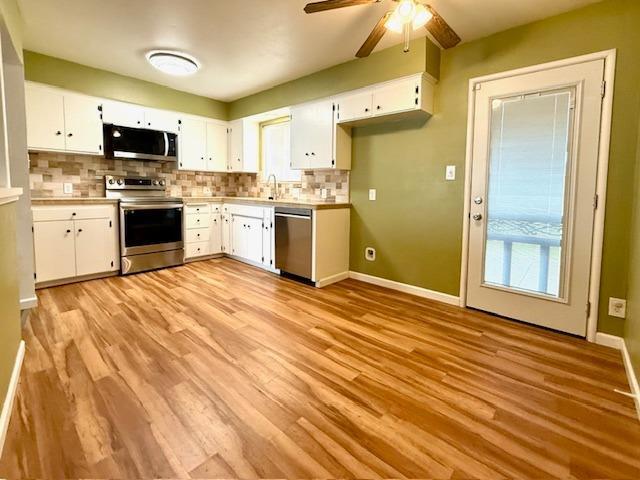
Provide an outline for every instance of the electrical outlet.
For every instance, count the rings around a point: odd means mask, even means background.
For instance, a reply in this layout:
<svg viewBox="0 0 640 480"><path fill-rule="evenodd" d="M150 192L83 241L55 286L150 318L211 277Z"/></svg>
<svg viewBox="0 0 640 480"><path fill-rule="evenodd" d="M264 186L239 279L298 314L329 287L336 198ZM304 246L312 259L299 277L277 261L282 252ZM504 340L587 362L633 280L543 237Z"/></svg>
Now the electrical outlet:
<svg viewBox="0 0 640 480"><path fill-rule="evenodd" d="M622 318L626 318L626 300L617 298L610 297L609 300L608 314L615 317Z"/></svg>
<svg viewBox="0 0 640 480"><path fill-rule="evenodd" d="M204 187L203 192L205 196L210 196L212 192L211 191L210 187Z"/></svg>
<svg viewBox="0 0 640 480"><path fill-rule="evenodd" d="M454 165L448 165L446 168L445 178L448 182L449 181L455 180L456 176L456 166Z"/></svg>
<svg viewBox="0 0 640 480"><path fill-rule="evenodd" d="M68 182L64 182L66 183L63 183L63 193L66 194L72 194L73 192L73 184Z"/></svg>
<svg viewBox="0 0 640 480"><path fill-rule="evenodd" d="M324 199L326 199L328 195L328 189L324 188L322 189L321 190L321 197Z"/></svg>
<svg viewBox="0 0 640 480"><path fill-rule="evenodd" d="M377 194L376 189L369 189L369 200L371 201L375 201L377 196Z"/></svg>
<svg viewBox="0 0 640 480"><path fill-rule="evenodd" d="M366 247L365 250L365 259L369 261L375 261L376 257L376 252L375 248L371 247Z"/></svg>

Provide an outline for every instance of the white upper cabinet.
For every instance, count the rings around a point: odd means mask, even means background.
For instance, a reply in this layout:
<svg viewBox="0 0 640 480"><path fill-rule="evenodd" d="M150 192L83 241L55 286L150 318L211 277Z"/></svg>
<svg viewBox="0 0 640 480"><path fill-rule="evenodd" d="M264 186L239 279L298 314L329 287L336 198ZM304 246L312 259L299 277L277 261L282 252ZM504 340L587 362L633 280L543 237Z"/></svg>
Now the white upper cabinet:
<svg viewBox="0 0 640 480"><path fill-rule="evenodd" d="M259 169L259 125L245 118L234 120L229 123L229 144L228 163L227 170L233 172L242 172L257 173Z"/></svg>
<svg viewBox="0 0 640 480"><path fill-rule="evenodd" d="M355 125L415 117L427 117L433 113L433 104L434 86L433 81L424 74L417 74L365 88L352 93L340 96L337 100L337 121L342 124Z"/></svg>
<svg viewBox="0 0 640 480"><path fill-rule="evenodd" d="M204 171L206 167L205 157L206 153L206 121L202 119L192 118L187 117L181 120L179 139L179 149L178 156L179 160L178 164L180 169L185 170Z"/></svg>
<svg viewBox="0 0 640 480"><path fill-rule="evenodd" d="M144 107L132 104L115 101L106 100L103 104L103 123L133 128L144 128L145 109Z"/></svg>
<svg viewBox="0 0 640 480"><path fill-rule="evenodd" d="M64 120L64 98L62 92L53 89L37 87L28 84L25 93L26 98L27 128L27 132L28 148L36 150L58 150L62 151L65 149Z"/></svg>
<svg viewBox="0 0 640 480"><path fill-rule="evenodd" d="M229 123L229 149L227 170L232 171L242 171L243 143L243 123L242 118Z"/></svg>
<svg viewBox="0 0 640 480"><path fill-rule="evenodd" d="M97 98L75 95L64 95L65 142L65 150L98 154L103 154L103 133L102 122L100 118L100 102Z"/></svg>
<svg viewBox="0 0 640 480"><path fill-rule="evenodd" d="M179 133L179 114L169 111L153 109L145 109L144 114L144 128L173 133Z"/></svg>
<svg viewBox="0 0 640 480"><path fill-rule="evenodd" d="M102 124L100 119L99 100L91 97L67 93L58 89L27 84L26 91L27 139L28 149L35 150L67 151L76 153L97 154L102 154Z"/></svg>
<svg viewBox="0 0 640 480"><path fill-rule="evenodd" d="M223 123L206 122L206 170L214 172L223 172L227 171L228 161L228 127Z"/></svg>
<svg viewBox="0 0 640 480"><path fill-rule="evenodd" d="M334 102L330 100L325 100L318 102L310 103L296 106L291 109L291 169L349 169L351 161L351 139L349 133L344 127L336 125L335 118Z"/></svg>

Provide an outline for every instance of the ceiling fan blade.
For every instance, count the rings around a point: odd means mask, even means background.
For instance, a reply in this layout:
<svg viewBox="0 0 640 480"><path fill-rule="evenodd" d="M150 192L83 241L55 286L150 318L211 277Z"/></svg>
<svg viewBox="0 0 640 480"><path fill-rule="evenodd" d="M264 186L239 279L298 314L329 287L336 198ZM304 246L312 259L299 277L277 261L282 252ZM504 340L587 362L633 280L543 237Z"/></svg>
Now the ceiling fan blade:
<svg viewBox="0 0 640 480"><path fill-rule="evenodd" d="M319 1L307 4L304 8L304 11L309 14L323 11L341 8L365 4L377 3L381 0L326 0L324 1Z"/></svg>
<svg viewBox="0 0 640 480"><path fill-rule="evenodd" d="M462 41L457 34L437 12L434 8L429 5L425 5L432 14L433 18L424 26L444 49L452 48Z"/></svg>
<svg viewBox="0 0 640 480"><path fill-rule="evenodd" d="M373 50L382 38L386 31L385 24L392 12L387 12L379 21L373 29L370 34L356 54L356 57L361 58L369 56Z"/></svg>

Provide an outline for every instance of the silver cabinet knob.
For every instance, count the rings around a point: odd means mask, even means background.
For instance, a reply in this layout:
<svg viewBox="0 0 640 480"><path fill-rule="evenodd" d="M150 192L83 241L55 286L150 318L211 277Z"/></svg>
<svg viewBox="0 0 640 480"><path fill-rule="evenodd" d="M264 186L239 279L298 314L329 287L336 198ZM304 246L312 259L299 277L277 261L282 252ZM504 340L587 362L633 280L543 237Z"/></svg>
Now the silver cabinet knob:
<svg viewBox="0 0 640 480"><path fill-rule="evenodd" d="M481 214L475 214L472 216L473 220L478 221L483 219L481 218L483 218Z"/></svg>
<svg viewBox="0 0 640 480"><path fill-rule="evenodd" d="M474 203L477 205L479 205L483 203L483 201L482 197L478 197L480 196L474 198Z"/></svg>

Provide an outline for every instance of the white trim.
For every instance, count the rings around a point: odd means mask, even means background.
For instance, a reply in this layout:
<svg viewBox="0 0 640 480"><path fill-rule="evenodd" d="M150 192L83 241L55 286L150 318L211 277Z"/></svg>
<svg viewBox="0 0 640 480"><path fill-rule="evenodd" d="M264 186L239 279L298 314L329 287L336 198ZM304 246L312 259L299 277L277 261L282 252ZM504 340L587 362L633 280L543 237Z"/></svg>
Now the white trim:
<svg viewBox="0 0 640 480"><path fill-rule="evenodd" d="M640 419L640 385L629 354L624 338L599 332L595 335L595 343L620 350L621 352L630 389L631 395L634 399L639 421Z"/></svg>
<svg viewBox="0 0 640 480"><path fill-rule="evenodd" d="M605 65L604 79L606 83L606 93L602 105L596 193L599 199L599 205L595 211L590 274L589 300L591 307L590 315L587 319L587 340L595 343L598 317L600 281L606 204L606 193L613 104L613 96L615 81L616 49L609 50L527 67L475 78L469 79L467 134L465 170L462 257L460 284L460 306L466 307L468 268L469 219L471 196L471 178L473 155L473 126L475 115L475 96L476 86L484 82L526 74L598 60L604 60Z"/></svg>
<svg viewBox="0 0 640 480"><path fill-rule="evenodd" d="M8 429L10 419L19 382L20 374L25 353L25 341L21 339L18 349L6 397L4 400L2 411L0 414L0 458L1 456Z"/></svg>
<svg viewBox="0 0 640 480"><path fill-rule="evenodd" d="M38 301L37 296L33 295L35 296L23 299L20 299L20 309L23 310L29 309L37 307L38 303Z"/></svg>
<svg viewBox="0 0 640 480"><path fill-rule="evenodd" d="M348 271L343 272L326 277L314 283L317 288L321 288L326 286L346 279L350 277L350 272Z"/></svg>
<svg viewBox="0 0 640 480"><path fill-rule="evenodd" d="M349 271L349 277L353 279L376 285L394 290L428 299L433 300L452 305L458 306L460 302L459 297L452 295L427 289L420 287L390 280L354 271Z"/></svg>
<svg viewBox="0 0 640 480"><path fill-rule="evenodd" d="M17 201L23 192L23 188L0 188L0 206L5 204L10 203Z"/></svg>

